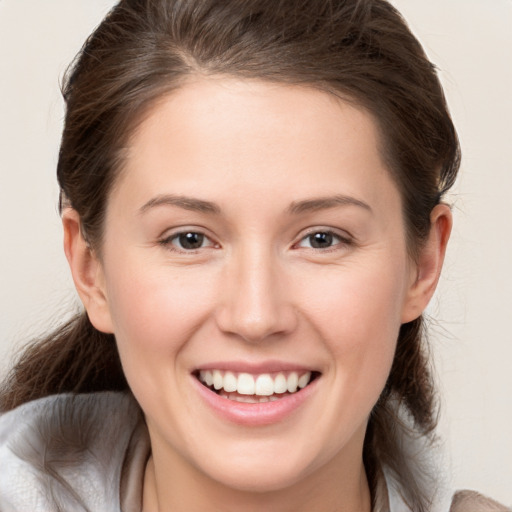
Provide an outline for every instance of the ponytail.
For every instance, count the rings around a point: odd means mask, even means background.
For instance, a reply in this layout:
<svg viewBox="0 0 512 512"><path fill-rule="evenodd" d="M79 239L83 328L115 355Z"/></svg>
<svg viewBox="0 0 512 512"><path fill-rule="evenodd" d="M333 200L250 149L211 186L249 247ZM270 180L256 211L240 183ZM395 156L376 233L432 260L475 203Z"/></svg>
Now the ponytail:
<svg viewBox="0 0 512 512"><path fill-rule="evenodd" d="M83 393L112 390L124 390L128 389L117 350L114 335L100 332L93 327L84 311L44 338L33 341L23 352L0 387L0 411L7 411L29 401L58 393Z"/></svg>

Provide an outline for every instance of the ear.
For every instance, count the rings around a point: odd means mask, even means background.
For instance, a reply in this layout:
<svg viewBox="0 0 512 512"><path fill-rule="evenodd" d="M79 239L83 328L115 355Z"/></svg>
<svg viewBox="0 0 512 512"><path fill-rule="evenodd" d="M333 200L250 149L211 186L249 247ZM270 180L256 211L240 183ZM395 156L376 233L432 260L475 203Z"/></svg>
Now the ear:
<svg viewBox="0 0 512 512"><path fill-rule="evenodd" d="M69 264L75 286L92 324L100 331L108 333L113 333L112 322L108 305L103 270L100 260L86 241L83 234L79 215L73 208L66 208L62 215L62 219L64 231L64 251Z"/></svg>
<svg viewBox="0 0 512 512"><path fill-rule="evenodd" d="M413 266L413 271L402 314L402 323L407 323L419 317L427 306L435 291L440 275L452 226L452 216L450 208L444 204L439 204L432 211L430 219L430 231L427 241L422 247L417 261Z"/></svg>

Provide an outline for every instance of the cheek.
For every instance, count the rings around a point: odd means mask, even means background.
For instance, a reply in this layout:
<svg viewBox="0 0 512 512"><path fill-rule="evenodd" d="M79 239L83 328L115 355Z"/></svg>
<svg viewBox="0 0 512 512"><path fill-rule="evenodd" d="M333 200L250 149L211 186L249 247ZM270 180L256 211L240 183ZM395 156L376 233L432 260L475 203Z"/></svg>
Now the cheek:
<svg viewBox="0 0 512 512"><path fill-rule="evenodd" d="M308 304L306 313L326 346L337 369L337 378L341 378L354 389L359 389L354 384L379 388L383 387L389 373L395 350L397 337L401 323L401 312L405 294L406 275L405 265L387 265L380 263L366 262L356 267L335 269L322 283L312 276L309 287L305 282L304 290L309 290L303 297L303 303Z"/></svg>
<svg viewBox="0 0 512 512"><path fill-rule="evenodd" d="M207 277L191 272L174 272L170 269L141 265L130 265L126 260L124 265L117 266L108 274L107 287L108 301L120 354L124 365L128 364L127 358L133 358L135 366L138 360L158 358L177 354L208 314L210 289ZM126 279L125 275L130 275L130 279Z"/></svg>

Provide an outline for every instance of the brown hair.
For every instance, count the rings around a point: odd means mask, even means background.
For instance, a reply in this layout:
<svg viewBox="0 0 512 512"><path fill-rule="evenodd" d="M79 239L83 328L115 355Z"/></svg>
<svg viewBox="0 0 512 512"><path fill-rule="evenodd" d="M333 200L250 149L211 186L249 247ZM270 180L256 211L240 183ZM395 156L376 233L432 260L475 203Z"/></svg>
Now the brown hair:
<svg viewBox="0 0 512 512"><path fill-rule="evenodd" d="M430 230L430 212L454 182L460 162L459 145L435 69L397 11L384 0L123 0L114 8L86 42L66 78L63 89L67 110L57 172L61 193L61 208L69 206L77 210L89 243L100 254L104 215L109 193L123 162L123 149L143 115L157 99L181 86L190 75L225 75L316 87L354 102L374 115L380 129L384 156L402 197L409 249L414 256ZM431 434L436 424L435 395L419 319L402 326L392 369L385 390L371 414L363 453L370 483L374 489L384 463L402 481L405 497L414 511L428 511L429 497L421 495L420 486L401 448L397 433L402 423L398 405L403 404L419 434ZM127 389L113 336L95 331L84 312L54 333L25 351L3 386L0 406L6 410L33 399L55 393Z"/></svg>

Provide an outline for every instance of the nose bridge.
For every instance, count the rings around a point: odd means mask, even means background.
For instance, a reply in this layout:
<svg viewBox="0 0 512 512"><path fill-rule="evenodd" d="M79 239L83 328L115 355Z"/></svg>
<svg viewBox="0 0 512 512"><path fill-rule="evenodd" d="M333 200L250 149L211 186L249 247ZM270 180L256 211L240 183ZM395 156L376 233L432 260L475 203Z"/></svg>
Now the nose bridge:
<svg viewBox="0 0 512 512"><path fill-rule="evenodd" d="M247 244L234 253L228 266L222 306L218 316L219 326L223 331L238 335L247 341L260 341L274 334L283 334L292 330L295 324L295 317L291 302L287 296L282 273L277 256L272 249L257 242Z"/></svg>

